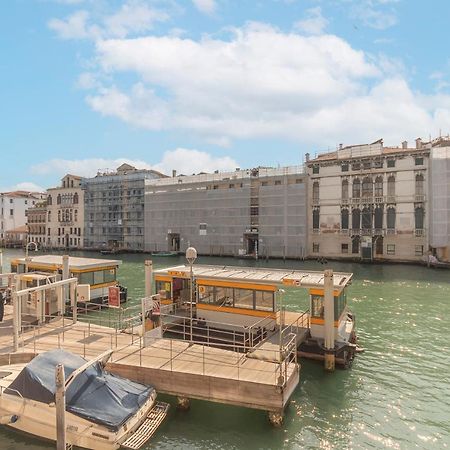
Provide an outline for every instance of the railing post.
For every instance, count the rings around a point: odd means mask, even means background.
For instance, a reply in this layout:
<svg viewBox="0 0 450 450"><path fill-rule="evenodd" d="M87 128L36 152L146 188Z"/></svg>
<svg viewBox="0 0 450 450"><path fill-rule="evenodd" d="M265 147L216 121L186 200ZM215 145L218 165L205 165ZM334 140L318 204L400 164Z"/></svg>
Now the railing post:
<svg viewBox="0 0 450 450"><path fill-rule="evenodd" d="M172 373L173 369L172 362L173 360L173 348L172 343L173 345L173 341L174 340L170 339L170 369Z"/></svg>
<svg viewBox="0 0 450 450"><path fill-rule="evenodd" d="M140 344L139 355L140 367L142 367L142 336L140 336Z"/></svg>
<svg viewBox="0 0 450 450"><path fill-rule="evenodd" d="M203 352L203 375L205 375L205 346L202 346Z"/></svg>
<svg viewBox="0 0 450 450"><path fill-rule="evenodd" d="M83 356L85 359L86 355L86 332L87 331L83 330Z"/></svg>
<svg viewBox="0 0 450 450"><path fill-rule="evenodd" d="M34 346L33 347L34 353L36 356L36 326L34 326L33 331L34 329L33 336L33 342Z"/></svg>

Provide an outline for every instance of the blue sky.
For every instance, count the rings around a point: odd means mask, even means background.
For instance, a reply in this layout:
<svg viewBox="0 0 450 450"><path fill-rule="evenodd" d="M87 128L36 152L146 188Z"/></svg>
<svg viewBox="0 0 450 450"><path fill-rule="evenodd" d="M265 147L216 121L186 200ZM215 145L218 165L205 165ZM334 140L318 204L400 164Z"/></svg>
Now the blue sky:
<svg viewBox="0 0 450 450"><path fill-rule="evenodd" d="M300 163L306 150L313 154L335 148L339 143L350 144L374 141L383 136L386 145L399 145L401 141L432 137L450 132L450 57L448 53L450 2L439 0L428 2L416 0L124 0L10 0L1 4L0 79L2 88L0 116L3 125L0 140L3 162L0 190L53 186L67 172L90 176L100 169L114 169L122 160L168 172L173 168L185 173L219 169Z"/></svg>

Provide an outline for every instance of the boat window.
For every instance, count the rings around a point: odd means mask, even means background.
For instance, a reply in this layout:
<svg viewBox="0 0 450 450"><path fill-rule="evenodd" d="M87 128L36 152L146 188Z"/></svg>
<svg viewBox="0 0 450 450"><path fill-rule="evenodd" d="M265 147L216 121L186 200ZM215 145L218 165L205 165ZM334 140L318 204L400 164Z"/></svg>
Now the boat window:
<svg viewBox="0 0 450 450"><path fill-rule="evenodd" d="M200 285L198 291L198 300L200 303L209 304L213 304L215 303L214 298L214 286L206 286Z"/></svg>
<svg viewBox="0 0 450 450"><path fill-rule="evenodd" d="M239 308L254 309L254 292L253 290L241 289L234 289L234 307Z"/></svg>
<svg viewBox="0 0 450 450"><path fill-rule="evenodd" d="M103 271L95 271L94 273L93 271L94 277L94 283L92 284L100 284L104 283L104 276Z"/></svg>
<svg viewBox="0 0 450 450"><path fill-rule="evenodd" d="M215 303L220 306L234 307L233 306L233 288L223 287L216 287L215 290Z"/></svg>
<svg viewBox="0 0 450 450"><path fill-rule="evenodd" d="M93 272L82 272L84 273L80 273L79 280L80 284L90 284L90 285L94 284L94 276Z"/></svg>
<svg viewBox="0 0 450 450"><path fill-rule="evenodd" d="M7 377L13 373L9 371L0 371L0 379L6 378Z"/></svg>
<svg viewBox="0 0 450 450"><path fill-rule="evenodd" d="M110 269L104 270L104 282L112 282L116 280L116 269L112 268L114 269Z"/></svg>
<svg viewBox="0 0 450 450"><path fill-rule="evenodd" d="M339 296L334 297L334 320L338 320L345 308L346 304L346 297L345 293L342 292Z"/></svg>
<svg viewBox="0 0 450 450"><path fill-rule="evenodd" d="M311 305L312 303L311 313L313 317L322 318L324 317L323 304L323 296L319 295L311 295Z"/></svg>
<svg viewBox="0 0 450 450"><path fill-rule="evenodd" d="M256 310L267 311L274 311L274 294L273 292L263 291L255 291L255 302Z"/></svg>
<svg viewBox="0 0 450 450"><path fill-rule="evenodd" d="M162 300L163 299L170 299L171 297L171 284L170 282L157 280L156 282L155 280L156 293L160 294Z"/></svg>

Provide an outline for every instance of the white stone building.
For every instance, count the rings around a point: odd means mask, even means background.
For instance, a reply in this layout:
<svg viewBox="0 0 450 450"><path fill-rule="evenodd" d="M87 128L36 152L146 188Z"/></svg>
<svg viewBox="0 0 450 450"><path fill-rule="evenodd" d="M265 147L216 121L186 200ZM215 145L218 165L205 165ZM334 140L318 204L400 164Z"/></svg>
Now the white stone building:
<svg viewBox="0 0 450 450"><path fill-rule="evenodd" d="M47 189L47 209L46 232L46 247L57 248L82 248L83 244L84 228L84 192L81 188L81 177L74 175L67 174L62 178L60 187L51 188Z"/></svg>
<svg viewBox="0 0 450 450"><path fill-rule="evenodd" d="M35 192L21 191L14 191L10 192L0 193L0 237L3 241L6 231L17 229L27 224L27 220L26 212L28 208L33 206L43 198L45 198L45 194Z"/></svg>
<svg viewBox="0 0 450 450"><path fill-rule="evenodd" d="M431 252L441 261L450 262L450 137L446 136L437 139L432 142L430 161L430 168L431 172L430 183L430 204L431 208L430 227L430 242Z"/></svg>
<svg viewBox="0 0 450 450"><path fill-rule="evenodd" d="M306 162L309 179L308 206L309 256L314 257L374 260L421 261L428 251L428 233L429 209L427 200L428 192L428 169L430 148L418 138L415 148L408 148L406 141L399 147L385 147L382 140L369 144L340 147L337 151L326 153Z"/></svg>

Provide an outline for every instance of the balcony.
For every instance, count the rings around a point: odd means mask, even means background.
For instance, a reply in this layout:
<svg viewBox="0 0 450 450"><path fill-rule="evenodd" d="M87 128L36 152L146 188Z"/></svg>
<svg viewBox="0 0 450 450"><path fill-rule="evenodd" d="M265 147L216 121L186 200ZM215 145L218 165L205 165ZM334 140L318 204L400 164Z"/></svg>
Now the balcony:
<svg viewBox="0 0 450 450"><path fill-rule="evenodd" d="M312 234L316 235L320 234L320 230L319 228L315 228L312 230Z"/></svg>
<svg viewBox="0 0 450 450"><path fill-rule="evenodd" d="M358 198L352 198L351 200L352 204L359 204L361 200L361 199L357 197Z"/></svg>
<svg viewBox="0 0 450 450"><path fill-rule="evenodd" d="M320 206L320 200L317 198L313 198L312 201L312 206Z"/></svg>
<svg viewBox="0 0 450 450"><path fill-rule="evenodd" d="M361 235L361 229L351 229L350 231L350 235L354 236L358 236Z"/></svg>
<svg viewBox="0 0 450 450"><path fill-rule="evenodd" d="M339 234L340 232L340 235L348 236L349 234L349 229L340 229Z"/></svg>
<svg viewBox="0 0 450 450"><path fill-rule="evenodd" d="M414 233L415 235L415 237L424 237L425 235L425 230L423 229L415 229Z"/></svg>
<svg viewBox="0 0 450 450"><path fill-rule="evenodd" d="M396 233L396 229L394 228L387 228L386 231L386 235L395 235Z"/></svg>
<svg viewBox="0 0 450 450"><path fill-rule="evenodd" d="M418 202L424 202L425 200L425 195L421 195L417 194L415 196L415 200L413 201Z"/></svg>
<svg viewBox="0 0 450 450"><path fill-rule="evenodd" d="M343 199L345 198L342 198L341 203L344 205L348 205L349 203L349 199L347 198Z"/></svg>
<svg viewBox="0 0 450 450"><path fill-rule="evenodd" d="M383 203L384 199L384 197L382 196L375 196L375 203L378 204Z"/></svg>

